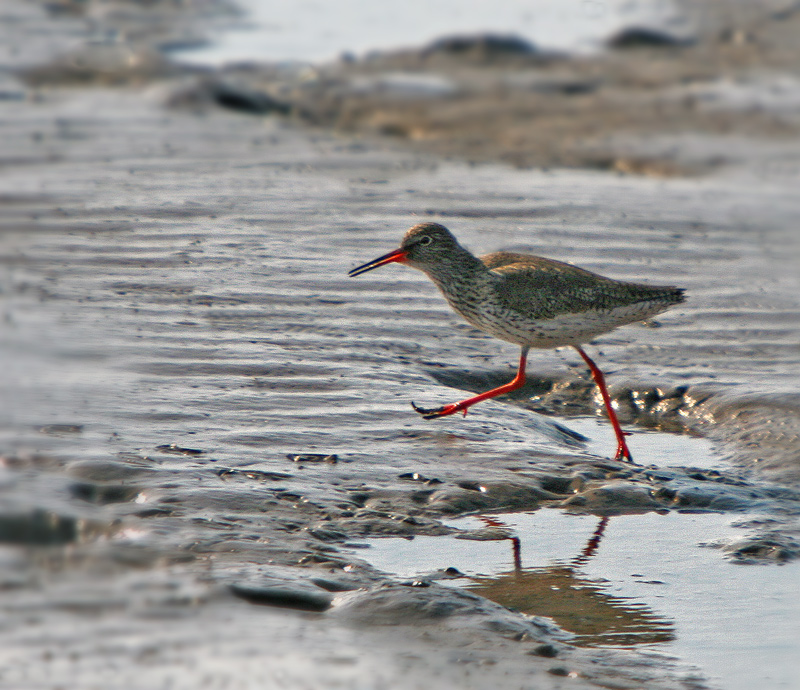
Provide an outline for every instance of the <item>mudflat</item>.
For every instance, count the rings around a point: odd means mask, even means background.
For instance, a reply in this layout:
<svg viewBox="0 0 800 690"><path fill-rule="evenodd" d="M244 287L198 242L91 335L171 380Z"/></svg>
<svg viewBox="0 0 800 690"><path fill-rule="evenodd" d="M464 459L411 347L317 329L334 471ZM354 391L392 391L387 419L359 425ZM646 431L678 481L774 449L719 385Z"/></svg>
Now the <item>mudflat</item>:
<svg viewBox="0 0 800 690"><path fill-rule="evenodd" d="M0 402L2 681L12 687L363 687L561 687L567 676L574 687L715 688L716 680L669 652L650 654L646 645L585 646L548 611L522 613L449 583L454 571L407 579L369 565L367 538L449 536L508 541L506 527L462 528L451 518L554 509L597 518L691 512L729 514L739 536L714 545L732 583L743 565L795 568L800 550L800 353L797 349L800 149L798 144L796 15L756 14L726 26L718 16L692 45L618 49L597 60L493 52L479 43L465 55L427 48L313 67L255 66L198 71L171 62L162 46L200 32L213 18L154 2L148 9L66 2L8 5L6 54L0 108L0 357L5 369ZM638 466L609 460L600 403L583 364L567 351L531 353L528 385L510 397L477 405L466 418L421 421L408 404L438 405L511 379L517 351L462 324L422 275L396 267L352 281L346 271L396 245L405 228L422 219L443 222L476 254L505 248L565 260L611 277L685 287L689 300L645 327L627 326L588 346L606 372ZM128 29L131 44L92 45L88 20Z"/></svg>

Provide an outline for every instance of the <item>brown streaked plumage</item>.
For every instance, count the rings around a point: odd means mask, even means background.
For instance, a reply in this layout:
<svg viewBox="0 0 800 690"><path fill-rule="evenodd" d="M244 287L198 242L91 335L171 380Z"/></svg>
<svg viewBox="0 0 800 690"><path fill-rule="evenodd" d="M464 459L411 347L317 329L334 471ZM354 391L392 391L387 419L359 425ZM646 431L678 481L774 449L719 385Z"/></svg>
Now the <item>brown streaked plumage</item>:
<svg viewBox="0 0 800 690"><path fill-rule="evenodd" d="M614 280L562 262L526 254L499 252L477 258L461 246L445 226L435 223L422 223L411 228L403 238L400 248L349 271L351 278L388 263L399 262L421 270L433 280L453 309L474 326L495 337L522 346L518 373L510 383L456 403L433 409L420 408L412 403L413 408L428 420L466 410L478 402L517 389L524 384L527 355L529 348L554 348L567 345L574 347L586 362L601 393L618 441L616 459L633 460L612 405L602 373L580 346L595 337L623 325L649 318L684 300L683 289L669 286L653 286Z"/></svg>

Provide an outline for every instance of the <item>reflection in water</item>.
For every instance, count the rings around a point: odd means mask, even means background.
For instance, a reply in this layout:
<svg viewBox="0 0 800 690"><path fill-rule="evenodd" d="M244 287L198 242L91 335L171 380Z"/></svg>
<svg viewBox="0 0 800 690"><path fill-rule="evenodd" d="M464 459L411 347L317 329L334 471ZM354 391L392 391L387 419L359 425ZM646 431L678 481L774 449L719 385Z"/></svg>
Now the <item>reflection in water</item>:
<svg viewBox="0 0 800 690"><path fill-rule="evenodd" d="M528 614L550 617L560 626L576 635L575 643L582 646L627 646L672 641L675 636L672 622L657 615L643 604L609 594L603 581L591 580L581 575L580 567L591 559L599 545L609 517L603 517L581 553L568 563L557 563L547 567L521 568L521 545L518 537L511 536L515 566L513 570L490 577L476 577L468 589L508 608ZM482 518L491 526L500 528L503 524L494 518Z"/></svg>

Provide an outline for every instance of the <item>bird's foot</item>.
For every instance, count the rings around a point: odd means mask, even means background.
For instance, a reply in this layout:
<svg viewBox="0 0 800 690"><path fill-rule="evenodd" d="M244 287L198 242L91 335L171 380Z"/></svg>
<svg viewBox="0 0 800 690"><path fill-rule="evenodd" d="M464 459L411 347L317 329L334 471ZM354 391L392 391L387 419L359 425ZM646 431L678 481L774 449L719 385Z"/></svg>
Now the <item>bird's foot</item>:
<svg viewBox="0 0 800 690"><path fill-rule="evenodd" d="M466 407L460 407L458 403L453 403L437 408L426 408L418 407L412 400L411 404L413 409L425 419L435 419L441 417L450 415L463 410L464 415L466 415L467 409Z"/></svg>
<svg viewBox="0 0 800 690"><path fill-rule="evenodd" d="M628 462L634 464L636 464L629 449L628 448L624 437L633 435L631 433L622 431L622 437L618 441L618 445L615 457L615 460Z"/></svg>

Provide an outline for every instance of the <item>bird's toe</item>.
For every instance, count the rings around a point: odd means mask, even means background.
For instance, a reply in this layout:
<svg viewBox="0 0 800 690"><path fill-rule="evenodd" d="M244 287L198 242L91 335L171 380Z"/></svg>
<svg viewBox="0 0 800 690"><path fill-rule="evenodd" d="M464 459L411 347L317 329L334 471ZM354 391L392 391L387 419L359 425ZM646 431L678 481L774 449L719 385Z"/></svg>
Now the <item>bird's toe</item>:
<svg viewBox="0 0 800 690"><path fill-rule="evenodd" d="M425 408L417 406L412 400L411 404L413 409L425 419L434 419L446 414L445 407L435 408Z"/></svg>
<svg viewBox="0 0 800 690"><path fill-rule="evenodd" d="M456 404L450 404L436 408L424 408L417 406L412 400L411 404L414 410L418 413L425 419L434 419L452 414L460 409Z"/></svg>

